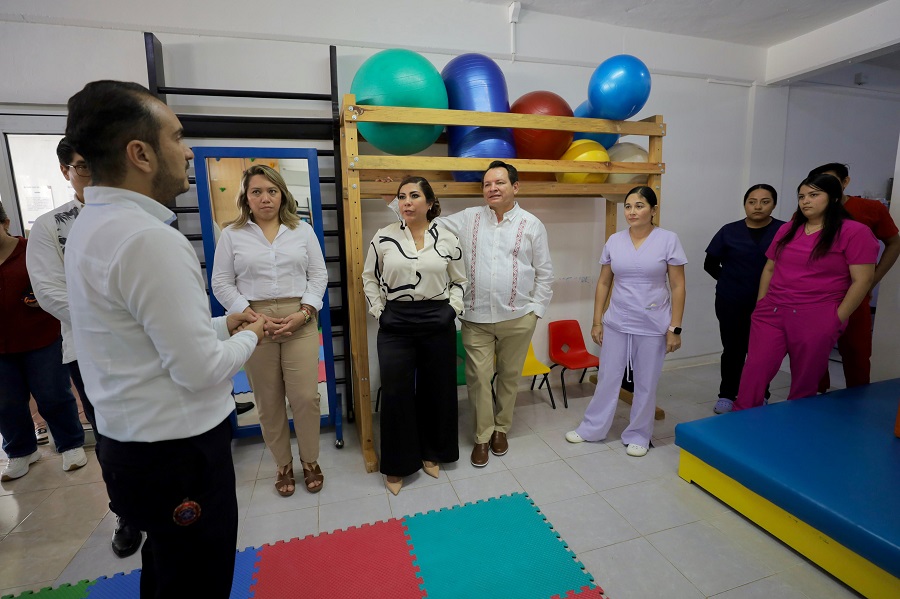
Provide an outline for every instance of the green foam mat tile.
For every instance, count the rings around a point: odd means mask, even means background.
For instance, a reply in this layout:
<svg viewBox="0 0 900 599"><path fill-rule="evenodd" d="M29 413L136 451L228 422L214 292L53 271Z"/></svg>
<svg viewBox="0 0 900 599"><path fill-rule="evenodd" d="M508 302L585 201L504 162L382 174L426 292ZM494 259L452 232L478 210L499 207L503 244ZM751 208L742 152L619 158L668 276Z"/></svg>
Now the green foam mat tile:
<svg viewBox="0 0 900 599"><path fill-rule="evenodd" d="M84 599L87 595L87 591L88 587L94 584L94 581L83 580L74 585L64 584L59 587L54 589L49 587L36 591L26 591L16 596L10 595L3 595L0 599L12 599L14 596L17 599Z"/></svg>
<svg viewBox="0 0 900 599"><path fill-rule="evenodd" d="M413 555L429 599L458 599L462 597L498 597L522 599L546 599L554 595L565 596L570 591L594 587L593 578L584 568L526 493L509 495L405 518Z"/></svg>

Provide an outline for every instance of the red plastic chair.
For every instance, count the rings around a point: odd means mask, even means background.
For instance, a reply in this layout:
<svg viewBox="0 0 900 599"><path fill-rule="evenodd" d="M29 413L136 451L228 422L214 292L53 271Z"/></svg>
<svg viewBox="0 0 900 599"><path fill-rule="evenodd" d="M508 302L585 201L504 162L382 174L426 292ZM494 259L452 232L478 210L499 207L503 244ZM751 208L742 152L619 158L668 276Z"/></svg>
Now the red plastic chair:
<svg viewBox="0 0 900 599"><path fill-rule="evenodd" d="M548 322L549 356L552 362L551 369L557 366L563 366L560 375L563 392L564 406L568 408L564 374L567 369L572 370L582 369L582 373L578 383L583 381L587 368L599 367L599 358L587 351L578 320L562 320Z"/></svg>

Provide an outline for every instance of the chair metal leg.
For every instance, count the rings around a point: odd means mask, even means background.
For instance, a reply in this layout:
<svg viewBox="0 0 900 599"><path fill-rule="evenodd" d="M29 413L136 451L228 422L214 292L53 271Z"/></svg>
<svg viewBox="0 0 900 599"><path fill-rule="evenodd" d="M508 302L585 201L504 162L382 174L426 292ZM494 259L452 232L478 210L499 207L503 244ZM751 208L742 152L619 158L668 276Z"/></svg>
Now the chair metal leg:
<svg viewBox="0 0 900 599"><path fill-rule="evenodd" d="M556 407L555 400L554 400L551 387L548 378L548 374L544 374L539 389L543 386L546 381L547 387L552 407L555 411Z"/></svg>
<svg viewBox="0 0 900 599"><path fill-rule="evenodd" d="M579 382L580 384L582 383L586 373L587 368L583 369Z"/></svg>
<svg viewBox="0 0 900 599"><path fill-rule="evenodd" d="M536 375L534 375L532 381L530 389L533 390L534 390L534 386L536 381Z"/></svg>
<svg viewBox="0 0 900 599"><path fill-rule="evenodd" d="M560 372L560 377L562 385L564 404L565 408L568 409L567 398L567 393L565 383L564 374L566 370L564 366Z"/></svg>

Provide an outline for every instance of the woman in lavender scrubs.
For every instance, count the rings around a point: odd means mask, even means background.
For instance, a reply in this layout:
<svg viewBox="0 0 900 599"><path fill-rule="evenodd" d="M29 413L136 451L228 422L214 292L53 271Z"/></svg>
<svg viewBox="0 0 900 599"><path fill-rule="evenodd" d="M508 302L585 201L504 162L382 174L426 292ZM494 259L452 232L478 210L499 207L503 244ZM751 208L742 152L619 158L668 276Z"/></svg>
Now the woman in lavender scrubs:
<svg viewBox="0 0 900 599"><path fill-rule="evenodd" d="M573 431L566 433L566 439L573 443L604 440L613 422L623 373L626 369L633 370L634 394L629 423L621 438L629 456L640 457L647 453L653 428L656 403L656 390L665 355L681 347L681 327L685 298L684 266L687 260L677 234L654 226L653 219L657 211L657 197L651 188L642 186L629 191L623 207L630 228L611 236L604 247L600 262L602 266L596 292L591 337L601 347L598 385L581 424ZM609 309L603 313L611 289L612 293Z"/></svg>

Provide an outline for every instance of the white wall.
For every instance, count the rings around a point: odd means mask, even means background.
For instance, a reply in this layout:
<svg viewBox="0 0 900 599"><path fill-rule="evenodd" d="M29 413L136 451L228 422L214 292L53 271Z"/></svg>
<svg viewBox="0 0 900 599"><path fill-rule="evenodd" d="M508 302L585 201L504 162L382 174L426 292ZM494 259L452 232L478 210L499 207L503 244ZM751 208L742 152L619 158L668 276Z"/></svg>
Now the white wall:
<svg viewBox="0 0 900 599"><path fill-rule="evenodd" d="M828 162L841 162L849 165L851 181L846 193L852 195L866 195L870 197L885 197L888 179L893 175L897 152L897 143L900 136L900 96L890 96L827 86L792 86L790 90L784 158L784 177L779 190L787 200L794 195L798 184L805 178L810 169ZM788 201L778 204L782 215L788 216L797 206Z"/></svg>
<svg viewBox="0 0 900 599"><path fill-rule="evenodd" d="M768 48L765 81L770 84L780 82L799 80L819 70L827 70L839 65L876 55L900 44L900 29L896 26L900 19L900 0L887 0L880 4L804 35Z"/></svg>
<svg viewBox="0 0 900 599"><path fill-rule="evenodd" d="M880 282L878 306L873 336L872 381L884 380L900 376L898 365L898 356L900 356L900 266L895 266ZM893 173L894 181L892 197L891 215L896 223L900 223L900 146L897 146L897 158Z"/></svg>

